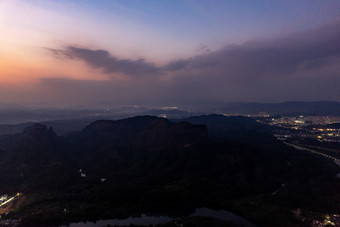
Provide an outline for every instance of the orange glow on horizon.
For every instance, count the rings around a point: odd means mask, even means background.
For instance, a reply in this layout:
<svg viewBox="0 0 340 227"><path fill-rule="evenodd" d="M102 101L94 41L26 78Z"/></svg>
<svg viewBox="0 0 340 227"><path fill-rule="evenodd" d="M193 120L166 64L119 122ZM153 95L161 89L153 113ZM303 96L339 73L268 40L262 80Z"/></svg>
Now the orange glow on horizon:
<svg viewBox="0 0 340 227"><path fill-rule="evenodd" d="M48 53L40 54L42 53L20 52L11 50L9 51L2 51L2 55L0 61L0 83L5 84L36 83L42 78L62 78L80 80L108 80L109 78L124 79L124 76L120 75L106 75L99 70L86 66L86 64L82 62L74 60L73 61L53 58L53 56L49 56ZM45 51L42 47L41 51Z"/></svg>

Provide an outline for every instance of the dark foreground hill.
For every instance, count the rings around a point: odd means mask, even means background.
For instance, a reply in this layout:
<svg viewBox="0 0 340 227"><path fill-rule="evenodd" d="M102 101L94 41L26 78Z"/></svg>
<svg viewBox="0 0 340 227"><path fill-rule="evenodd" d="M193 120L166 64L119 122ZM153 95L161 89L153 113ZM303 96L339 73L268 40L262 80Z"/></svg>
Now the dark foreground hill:
<svg viewBox="0 0 340 227"><path fill-rule="evenodd" d="M194 117L180 122L171 122L166 119L148 116L131 118L115 121L97 121L90 124L82 130L59 138L52 129L39 124L26 128L21 134L0 136L0 194L10 194L21 192L25 195L20 204L12 207L11 218L22 218L23 225L33 225L105 218L122 217L142 213L165 214L186 214L198 207L206 207L230 210L261 226L287 226L302 225L301 220L294 217L292 210L299 208L307 212L340 213L339 200L340 185L336 175L340 170L334 163L287 147L272 136L269 129L248 118L229 118L217 115Z"/></svg>

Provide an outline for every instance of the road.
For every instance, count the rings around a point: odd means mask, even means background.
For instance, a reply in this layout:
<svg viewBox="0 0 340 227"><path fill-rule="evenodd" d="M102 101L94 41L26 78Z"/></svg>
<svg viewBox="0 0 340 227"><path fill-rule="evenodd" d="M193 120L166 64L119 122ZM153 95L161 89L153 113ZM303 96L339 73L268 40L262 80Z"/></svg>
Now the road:
<svg viewBox="0 0 340 227"><path fill-rule="evenodd" d="M0 208L11 202L15 199L19 197L20 195L21 194L16 194L16 195L12 197L4 202L0 204Z"/></svg>
<svg viewBox="0 0 340 227"><path fill-rule="evenodd" d="M307 148L300 145L298 145L286 142L283 142L283 143L296 149L301 150L307 151L312 153L320 155L324 157L335 161L336 162L340 162L340 159L337 158L321 152L313 150L314 149Z"/></svg>

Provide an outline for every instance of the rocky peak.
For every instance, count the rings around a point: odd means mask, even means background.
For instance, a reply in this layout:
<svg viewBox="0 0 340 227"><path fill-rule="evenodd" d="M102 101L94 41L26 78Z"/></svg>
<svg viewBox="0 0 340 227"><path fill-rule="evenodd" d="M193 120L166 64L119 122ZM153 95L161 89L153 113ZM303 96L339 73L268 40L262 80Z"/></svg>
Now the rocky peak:
<svg viewBox="0 0 340 227"><path fill-rule="evenodd" d="M22 136L21 148L26 152L30 153L34 152L35 153L47 153L56 150L57 138L57 136L51 127L49 128L48 128L44 125L37 123L33 125L24 129Z"/></svg>

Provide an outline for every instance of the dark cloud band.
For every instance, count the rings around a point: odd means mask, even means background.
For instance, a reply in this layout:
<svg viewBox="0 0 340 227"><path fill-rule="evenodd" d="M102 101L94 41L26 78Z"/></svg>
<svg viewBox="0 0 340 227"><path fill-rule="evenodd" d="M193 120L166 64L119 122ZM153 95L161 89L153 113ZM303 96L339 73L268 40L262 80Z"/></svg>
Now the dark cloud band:
<svg viewBox="0 0 340 227"><path fill-rule="evenodd" d="M64 58L82 60L92 67L99 69L108 74L117 72L127 74L133 79L126 81L125 89L120 89L123 85L113 81L100 86L106 87L106 94L129 97L123 100L145 100L158 99L160 103L163 100L179 100L185 102L204 100L209 101L269 101L306 100L340 100L340 22L313 30L277 39L247 42L243 44L227 46L217 51L206 52L191 58L175 60L161 67L144 60L120 59L115 57L105 50L94 50L72 46L59 50L50 50L53 54ZM94 95L98 89L96 98L100 99L99 85L94 86L95 82L87 81L82 83L82 86L88 88L92 86L97 87L91 90ZM165 81L158 75L170 75ZM77 84L77 81L71 81L73 85Z"/></svg>

